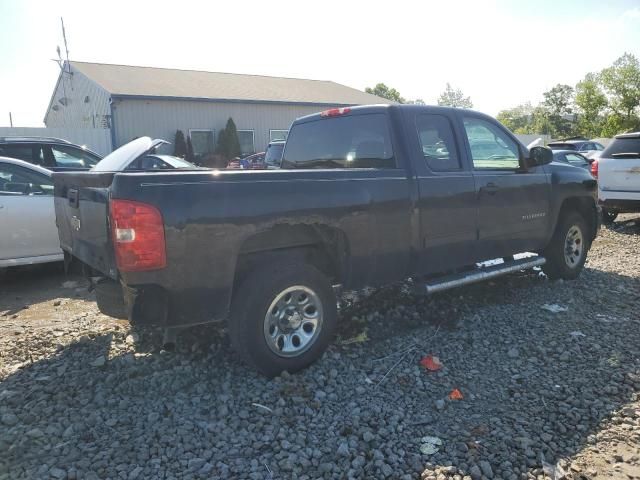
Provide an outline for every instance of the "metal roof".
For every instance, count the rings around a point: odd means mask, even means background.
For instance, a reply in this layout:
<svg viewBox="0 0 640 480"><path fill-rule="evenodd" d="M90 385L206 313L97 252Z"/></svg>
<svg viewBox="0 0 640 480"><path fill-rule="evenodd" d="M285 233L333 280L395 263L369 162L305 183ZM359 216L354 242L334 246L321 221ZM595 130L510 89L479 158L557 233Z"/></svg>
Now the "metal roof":
<svg viewBox="0 0 640 480"><path fill-rule="evenodd" d="M329 81L200 71L94 63L71 61L71 66L99 85L113 96L160 97L175 99L206 99L210 100L332 105L353 105L383 103L394 103L386 99L349 87Z"/></svg>

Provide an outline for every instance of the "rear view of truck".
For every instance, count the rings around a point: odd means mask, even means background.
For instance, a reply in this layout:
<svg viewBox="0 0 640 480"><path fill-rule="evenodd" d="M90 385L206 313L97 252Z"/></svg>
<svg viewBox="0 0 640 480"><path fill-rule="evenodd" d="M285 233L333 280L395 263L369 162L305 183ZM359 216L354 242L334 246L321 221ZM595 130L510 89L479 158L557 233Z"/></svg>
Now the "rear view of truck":
<svg viewBox="0 0 640 480"><path fill-rule="evenodd" d="M598 177L598 190L599 200L603 209L603 217L606 222L613 222L619 213L627 213L640 212L640 132L618 135L604 150L601 157L592 164L592 173Z"/></svg>

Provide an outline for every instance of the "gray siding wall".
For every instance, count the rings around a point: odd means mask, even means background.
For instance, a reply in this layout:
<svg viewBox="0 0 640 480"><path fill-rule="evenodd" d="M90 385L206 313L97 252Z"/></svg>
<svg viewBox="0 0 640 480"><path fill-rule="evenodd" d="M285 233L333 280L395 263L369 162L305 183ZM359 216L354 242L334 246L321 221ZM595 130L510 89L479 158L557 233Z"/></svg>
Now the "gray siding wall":
<svg viewBox="0 0 640 480"><path fill-rule="evenodd" d="M72 67L71 71L73 75L64 74L58 81L51 104L45 115L44 123L48 127L102 128L109 128L109 117L110 113L109 102L109 93ZM66 106L59 102L66 95L67 101ZM52 109L53 105L57 105L57 110Z"/></svg>
<svg viewBox="0 0 640 480"><path fill-rule="evenodd" d="M229 117L233 118L238 130L254 130L255 151L264 151L269 141L269 130L274 129L287 130L296 118L323 110L329 107L269 104L227 103L209 102L205 101L116 99L114 103L114 121L117 147L139 136L147 136L164 139L173 142L177 128L181 130L187 135L190 129L215 129L215 142L220 130L224 128ZM166 152L173 151L170 146Z"/></svg>

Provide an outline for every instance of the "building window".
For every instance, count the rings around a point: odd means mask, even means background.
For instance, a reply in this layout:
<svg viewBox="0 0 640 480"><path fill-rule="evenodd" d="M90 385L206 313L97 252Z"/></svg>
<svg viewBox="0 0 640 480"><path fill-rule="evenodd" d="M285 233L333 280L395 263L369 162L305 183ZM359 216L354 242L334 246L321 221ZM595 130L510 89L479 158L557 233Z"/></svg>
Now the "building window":
<svg viewBox="0 0 640 480"><path fill-rule="evenodd" d="M286 141L289 131L287 130L281 130L274 129L270 130L270 142L275 141Z"/></svg>
<svg viewBox="0 0 640 480"><path fill-rule="evenodd" d="M193 149L194 156L197 158L202 158L214 152L214 130L192 129L189 132Z"/></svg>
<svg viewBox="0 0 640 480"><path fill-rule="evenodd" d="M254 134L254 130L238 130L237 132L240 145L241 154L246 155L255 153Z"/></svg>

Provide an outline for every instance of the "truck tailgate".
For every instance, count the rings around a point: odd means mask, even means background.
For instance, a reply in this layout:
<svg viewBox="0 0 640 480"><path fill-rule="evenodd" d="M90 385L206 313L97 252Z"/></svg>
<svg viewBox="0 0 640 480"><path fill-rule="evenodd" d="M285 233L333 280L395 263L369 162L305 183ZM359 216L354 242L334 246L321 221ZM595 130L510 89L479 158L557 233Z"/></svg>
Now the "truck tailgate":
<svg viewBox="0 0 640 480"><path fill-rule="evenodd" d="M62 249L91 267L112 278L117 279L117 270L110 236L109 223L109 189L115 173L81 172L53 173L54 187L56 220Z"/></svg>
<svg viewBox="0 0 640 480"><path fill-rule="evenodd" d="M608 158L600 164L598 173L600 186L601 190L606 191L636 193L640 193L640 157L638 158Z"/></svg>

